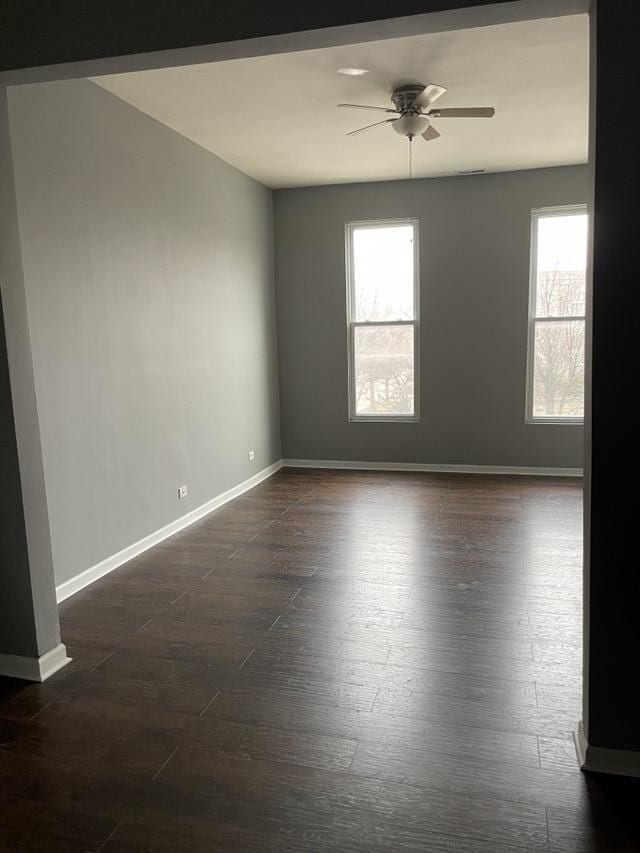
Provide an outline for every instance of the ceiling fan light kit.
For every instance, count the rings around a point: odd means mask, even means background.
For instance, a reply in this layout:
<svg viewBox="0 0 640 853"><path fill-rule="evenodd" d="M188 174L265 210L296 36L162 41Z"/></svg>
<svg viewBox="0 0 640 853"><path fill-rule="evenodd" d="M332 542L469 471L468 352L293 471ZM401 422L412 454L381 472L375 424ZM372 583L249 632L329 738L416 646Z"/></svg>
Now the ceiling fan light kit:
<svg viewBox="0 0 640 853"><path fill-rule="evenodd" d="M430 119L426 116L415 113L409 113L392 120L392 127L394 131L400 135L410 138L420 135L425 131L430 124Z"/></svg>
<svg viewBox="0 0 640 853"><path fill-rule="evenodd" d="M434 84L420 84L414 83L395 88L390 95L393 108L355 104L337 104L341 108L361 109L381 111L394 116L357 129L346 134L350 136L390 123L396 133L407 138L411 142L416 136L420 136L426 141L433 141L441 136L431 122L432 119L457 118L493 118L496 110L492 107L450 108L431 108L431 105L447 91L444 87ZM410 164L410 177L412 170Z"/></svg>

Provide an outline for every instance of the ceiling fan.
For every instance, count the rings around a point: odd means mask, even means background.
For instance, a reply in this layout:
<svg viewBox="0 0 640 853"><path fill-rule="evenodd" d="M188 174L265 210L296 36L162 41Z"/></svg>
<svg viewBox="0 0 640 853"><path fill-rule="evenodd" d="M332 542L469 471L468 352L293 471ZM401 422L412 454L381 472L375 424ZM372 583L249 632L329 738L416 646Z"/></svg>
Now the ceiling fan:
<svg viewBox="0 0 640 853"><path fill-rule="evenodd" d="M366 109L386 112L395 116L349 132L348 137L390 123L395 132L408 138L410 143L415 136L421 135L428 142L436 139L441 135L432 125L431 120L443 118L492 118L496 110L492 107L452 108L432 108L432 104L447 91L444 87L433 84L410 84L395 88L390 96L393 108L354 104L337 104L341 108Z"/></svg>

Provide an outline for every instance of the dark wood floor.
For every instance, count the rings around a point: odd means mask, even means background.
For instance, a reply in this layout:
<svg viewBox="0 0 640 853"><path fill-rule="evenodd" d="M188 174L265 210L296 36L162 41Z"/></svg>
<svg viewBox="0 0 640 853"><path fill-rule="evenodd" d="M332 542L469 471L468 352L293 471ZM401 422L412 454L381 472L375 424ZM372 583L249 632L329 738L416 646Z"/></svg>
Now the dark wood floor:
<svg viewBox="0 0 640 853"><path fill-rule="evenodd" d="M43 685L0 681L0 851L84 851L178 853L182 851L244 851L248 853L408 853L412 851L488 853L640 851L635 815L640 803L637 785L622 780L588 777L578 771L571 736L580 715L581 488L578 481L506 477L285 471L67 601L61 607L62 631L74 662Z"/></svg>

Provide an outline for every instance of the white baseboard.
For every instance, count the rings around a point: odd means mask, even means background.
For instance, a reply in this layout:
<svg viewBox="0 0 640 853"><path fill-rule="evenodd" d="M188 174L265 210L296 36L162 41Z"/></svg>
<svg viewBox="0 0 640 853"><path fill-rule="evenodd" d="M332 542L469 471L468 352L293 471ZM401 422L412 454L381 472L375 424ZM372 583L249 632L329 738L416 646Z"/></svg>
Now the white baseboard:
<svg viewBox="0 0 640 853"><path fill-rule="evenodd" d="M282 467L282 460L278 460L248 479L217 496L181 517L148 535L95 565L87 569L56 587L57 601L61 602L140 554L197 521L224 504L244 493L272 475Z"/></svg>
<svg viewBox="0 0 640 853"><path fill-rule="evenodd" d="M247 491L274 474L282 467L337 469L373 471L403 471L455 473L500 474L577 477L582 476L582 468L532 468L500 466L445 465L421 463L400 463L299 459L281 459L246 480L177 519L57 586L57 601L61 602L140 554L197 521L224 504Z"/></svg>
<svg viewBox="0 0 640 853"><path fill-rule="evenodd" d="M635 751L603 748L589 745L581 722L573 736L579 765L583 771L625 776L636 778L640 778L640 751Z"/></svg>
<svg viewBox="0 0 640 853"><path fill-rule="evenodd" d="M516 475L539 476L574 477L583 477L583 468L533 467L447 464L350 461L305 459L282 459L283 466L297 468L341 469L348 470L446 473Z"/></svg>
<svg viewBox="0 0 640 853"><path fill-rule="evenodd" d="M0 654L0 675L29 681L42 682L66 665L72 659L67 656L66 647L61 642L58 646L38 658Z"/></svg>

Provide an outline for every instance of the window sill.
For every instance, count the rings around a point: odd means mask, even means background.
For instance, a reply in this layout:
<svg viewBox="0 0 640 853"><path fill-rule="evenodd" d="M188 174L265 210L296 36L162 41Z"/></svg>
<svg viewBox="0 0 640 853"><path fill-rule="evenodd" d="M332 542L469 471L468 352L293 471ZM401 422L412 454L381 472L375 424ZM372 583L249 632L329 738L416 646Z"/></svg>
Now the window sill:
<svg viewBox="0 0 640 853"><path fill-rule="evenodd" d="M392 423L420 423L420 417L402 416L380 416L376 417L358 416L348 417L348 423L383 423L387 424Z"/></svg>
<svg viewBox="0 0 640 853"><path fill-rule="evenodd" d="M528 425L559 425L584 426L584 418L551 418L537 417L535 418L526 418L525 423Z"/></svg>

